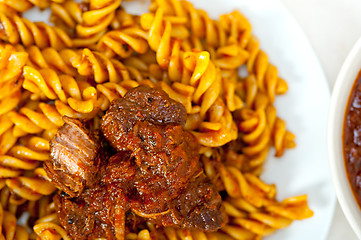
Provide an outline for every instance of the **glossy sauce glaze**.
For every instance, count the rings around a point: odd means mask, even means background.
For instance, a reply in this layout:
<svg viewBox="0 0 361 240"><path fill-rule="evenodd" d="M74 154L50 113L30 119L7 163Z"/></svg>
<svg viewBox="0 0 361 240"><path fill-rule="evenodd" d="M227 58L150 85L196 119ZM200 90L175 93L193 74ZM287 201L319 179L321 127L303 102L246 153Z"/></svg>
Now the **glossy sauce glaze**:
<svg viewBox="0 0 361 240"><path fill-rule="evenodd" d="M354 194L359 206L361 206L361 78L360 71L352 88L350 96L348 102L345 114L343 134L343 144L345 164L346 166L348 178L352 188Z"/></svg>

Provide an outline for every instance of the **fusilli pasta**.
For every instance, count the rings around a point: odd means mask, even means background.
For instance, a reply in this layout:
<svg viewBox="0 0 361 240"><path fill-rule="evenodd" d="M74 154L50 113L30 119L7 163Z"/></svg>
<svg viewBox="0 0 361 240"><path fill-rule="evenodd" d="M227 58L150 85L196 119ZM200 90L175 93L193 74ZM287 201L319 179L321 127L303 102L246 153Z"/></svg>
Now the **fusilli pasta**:
<svg viewBox="0 0 361 240"><path fill-rule="evenodd" d="M271 148L275 149L276 157L282 156L286 149L295 147L294 136L287 128L285 121L278 117L273 103L277 95L287 93L288 85L278 74L277 69L270 61L253 34L250 22L238 11L222 15L216 20L211 19L207 13L184 0L152 0L148 12L138 16L127 13L121 5L122 0L93 0L78 2L71 0L0 0L0 207L1 239L71 239L58 220L54 203L52 199L57 190L50 182L42 166L43 162L49 159L49 142L64 123L63 116L91 120L92 128L99 129L101 119L113 100L123 97L131 88L143 85L162 89L173 99L184 105L188 116L184 128L192 132L200 144L200 160L205 173L223 197L223 205L229 218L228 223L217 232L205 232L156 226L149 222L136 226L126 235L125 239L166 239L170 240L193 239L211 240L222 239L260 239L290 225L293 221L311 217L313 213L307 205L307 195L276 201L276 185L264 183L260 178L263 165ZM52 26L42 22L31 22L20 14L34 6L50 9ZM239 76L240 68L246 71L246 76ZM20 219L26 224L20 225Z"/></svg>

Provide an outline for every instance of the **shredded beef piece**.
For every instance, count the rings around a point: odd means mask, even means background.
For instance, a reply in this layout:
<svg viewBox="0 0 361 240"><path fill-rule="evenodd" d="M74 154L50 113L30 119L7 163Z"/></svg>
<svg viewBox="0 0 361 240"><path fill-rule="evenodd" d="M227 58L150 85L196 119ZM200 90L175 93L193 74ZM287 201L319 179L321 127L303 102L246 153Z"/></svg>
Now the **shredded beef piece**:
<svg viewBox="0 0 361 240"><path fill-rule="evenodd" d="M50 142L50 160L45 162L44 167L48 175L53 183L69 195L73 197L80 195L86 186L92 185L96 180L96 176L100 163L100 159L98 156L100 146L97 139L90 131L86 129L83 123L78 120L67 117L64 117L65 124L60 128L54 138Z"/></svg>

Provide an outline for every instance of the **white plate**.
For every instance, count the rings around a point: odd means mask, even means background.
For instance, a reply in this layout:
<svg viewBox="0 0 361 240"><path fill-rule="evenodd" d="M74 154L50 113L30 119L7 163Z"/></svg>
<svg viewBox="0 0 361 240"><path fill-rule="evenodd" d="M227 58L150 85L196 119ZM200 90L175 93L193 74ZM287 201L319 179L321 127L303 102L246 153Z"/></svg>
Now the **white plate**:
<svg viewBox="0 0 361 240"><path fill-rule="evenodd" d="M270 61L279 69L279 75L288 82L289 90L286 95L277 97L275 103L279 116L287 121L287 128L295 134L297 147L287 151L282 158L269 157L267 161L262 179L269 183L276 183L278 192L277 198L281 200L288 197L307 194L309 198L309 206L315 213L312 218L300 221L295 221L290 227L286 228L267 238L269 240L325 240L327 235L332 218L336 200L335 194L332 186L327 159L326 136L326 126L330 95L326 79L316 56L302 30L282 4L277 0L191 0L196 8L201 8L207 11L212 18L217 18L221 14L228 13L236 9L240 10L251 22L253 29L253 34L259 38L262 49L268 54ZM134 13L141 13L147 11L148 2L143 0L126 3L126 9ZM34 15L26 14L31 20ZM36 20L43 20L37 15Z"/></svg>

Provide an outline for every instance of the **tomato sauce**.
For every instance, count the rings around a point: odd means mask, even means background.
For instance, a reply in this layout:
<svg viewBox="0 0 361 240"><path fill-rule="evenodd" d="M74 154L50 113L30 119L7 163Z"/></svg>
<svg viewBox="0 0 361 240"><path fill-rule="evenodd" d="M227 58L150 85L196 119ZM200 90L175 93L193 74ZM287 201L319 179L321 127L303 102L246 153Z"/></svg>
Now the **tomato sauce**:
<svg viewBox="0 0 361 240"><path fill-rule="evenodd" d="M359 206L361 206L361 75L361 71L360 71L353 85L346 109L344 121L343 138L343 144L345 164L346 166L348 178L354 194Z"/></svg>

